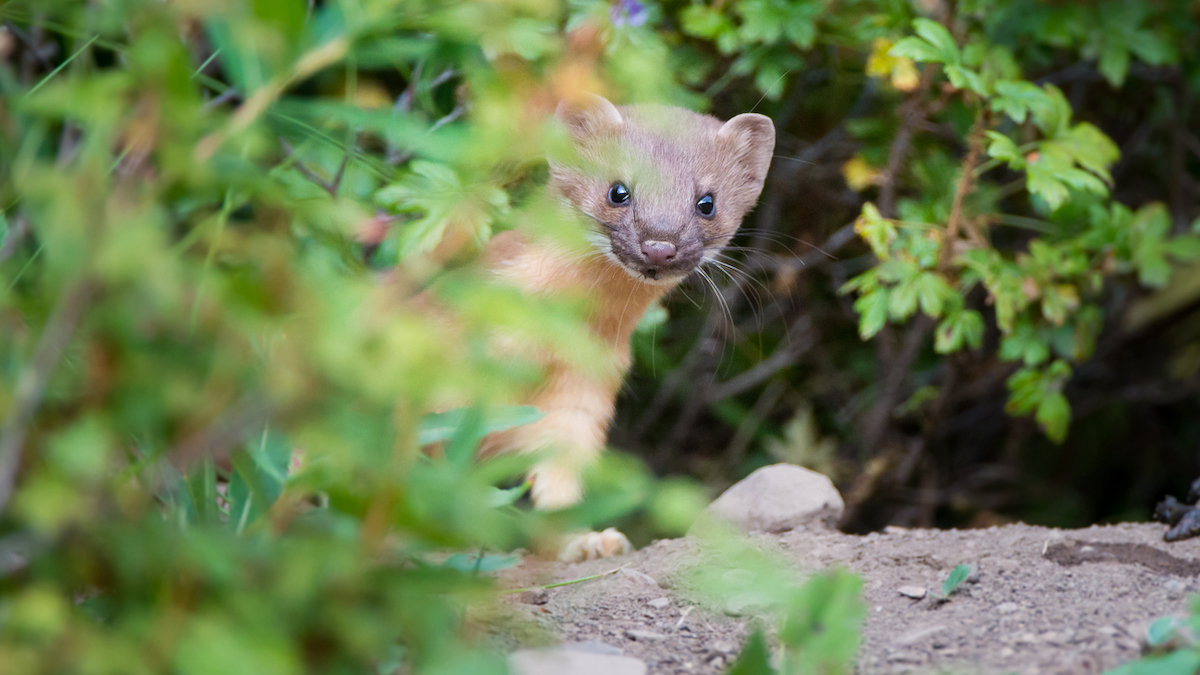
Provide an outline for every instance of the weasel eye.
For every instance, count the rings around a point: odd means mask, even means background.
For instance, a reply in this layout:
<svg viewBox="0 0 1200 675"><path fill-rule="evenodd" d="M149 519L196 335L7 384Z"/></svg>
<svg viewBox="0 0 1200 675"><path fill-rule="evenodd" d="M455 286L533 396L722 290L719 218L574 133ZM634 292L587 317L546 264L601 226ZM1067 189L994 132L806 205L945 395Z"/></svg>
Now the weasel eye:
<svg viewBox="0 0 1200 675"><path fill-rule="evenodd" d="M697 211L704 217L711 217L715 210L715 202L713 196L710 194L706 194L697 201L696 206Z"/></svg>
<svg viewBox="0 0 1200 675"><path fill-rule="evenodd" d="M625 204L630 198L630 194L628 188L621 183L613 184L608 193L608 199L611 204L616 205Z"/></svg>

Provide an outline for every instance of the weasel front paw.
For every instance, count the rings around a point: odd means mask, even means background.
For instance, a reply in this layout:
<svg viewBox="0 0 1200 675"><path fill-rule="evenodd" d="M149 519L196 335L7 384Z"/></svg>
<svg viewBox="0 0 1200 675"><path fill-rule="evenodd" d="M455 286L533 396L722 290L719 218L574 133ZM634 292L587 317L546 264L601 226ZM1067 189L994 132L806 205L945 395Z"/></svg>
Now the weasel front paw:
<svg viewBox="0 0 1200 675"><path fill-rule="evenodd" d="M589 532L572 538L560 552L558 559L563 562L578 562L582 561L627 554L635 550L628 539L620 531L610 527L601 532Z"/></svg>

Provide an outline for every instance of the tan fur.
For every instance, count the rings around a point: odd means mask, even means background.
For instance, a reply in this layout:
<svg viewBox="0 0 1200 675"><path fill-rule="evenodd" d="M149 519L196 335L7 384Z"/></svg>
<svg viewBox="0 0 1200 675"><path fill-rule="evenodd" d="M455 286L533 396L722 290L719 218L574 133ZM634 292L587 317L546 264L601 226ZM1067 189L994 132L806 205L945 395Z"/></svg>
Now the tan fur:
<svg viewBox="0 0 1200 675"><path fill-rule="evenodd" d="M631 361L629 338L648 307L728 242L759 195L773 150L774 131L769 119L756 114L740 115L727 123L678 108L643 106L617 108L598 96L561 106L557 115L574 140L575 156L551 160L551 189L592 220L590 236L604 255L586 255L512 231L494 237L484 252L484 263L498 279L534 296L581 295L591 301L589 328L598 342L609 349L604 362L584 372L552 357L545 357L545 383L527 400L545 414L537 423L488 436L482 454L512 451L543 453L531 472L535 506L550 509L572 505L582 497L581 474L603 449L617 394ZM640 242L650 239L671 241L678 249L677 264L648 269L639 251ZM610 204L607 194L613 181L629 185L634 197L626 206ZM718 202L713 218L700 218L694 210L697 197L712 193Z"/></svg>

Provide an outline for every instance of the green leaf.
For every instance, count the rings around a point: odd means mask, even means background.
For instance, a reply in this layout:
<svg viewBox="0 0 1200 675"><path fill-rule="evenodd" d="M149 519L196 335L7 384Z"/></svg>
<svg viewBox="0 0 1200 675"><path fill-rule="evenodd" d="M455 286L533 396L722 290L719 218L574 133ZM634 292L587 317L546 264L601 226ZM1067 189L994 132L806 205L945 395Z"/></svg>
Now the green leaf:
<svg viewBox="0 0 1200 675"><path fill-rule="evenodd" d="M1051 392L1044 397L1038 406L1035 418L1049 439L1056 443L1061 443L1065 440L1071 419L1071 412L1068 400L1061 392Z"/></svg>
<svg viewBox="0 0 1200 675"><path fill-rule="evenodd" d="M882 260L888 259L892 242L897 238L897 230L895 225L891 220L883 218L873 203L868 202L863 205L861 213L854 223L855 232L869 244L876 256Z"/></svg>
<svg viewBox="0 0 1200 675"><path fill-rule="evenodd" d="M481 556L459 552L450 555L441 563L440 567L466 573L481 572L490 572L514 567L520 563L521 557L517 555L506 555L486 554Z"/></svg>
<svg viewBox="0 0 1200 675"><path fill-rule="evenodd" d="M958 89L965 89L973 92L981 96L987 96L989 92L986 84L981 75L974 71L957 65L950 65L946 67L946 72L951 84Z"/></svg>
<svg viewBox="0 0 1200 675"><path fill-rule="evenodd" d="M974 349L978 349L982 344L984 325L982 316L976 310L962 309L950 313L939 325L935 333L935 351L943 354L955 352L963 347L964 343Z"/></svg>
<svg viewBox="0 0 1200 675"><path fill-rule="evenodd" d="M1185 625L1183 621L1176 617L1166 616L1156 620L1147 628L1146 637L1147 644L1151 647L1158 647L1164 645L1175 637L1181 628Z"/></svg>
<svg viewBox="0 0 1200 675"><path fill-rule="evenodd" d="M1033 103L1030 110L1035 124L1046 136L1054 138L1066 132L1073 113L1072 108L1060 89L1051 84L1045 84L1042 90L1045 96Z"/></svg>
<svg viewBox="0 0 1200 675"><path fill-rule="evenodd" d="M1026 366L1037 366L1049 359L1050 353L1048 341L1040 335L1030 323L1021 322L1015 326L1012 332L1004 337L1001 342L999 355L1002 360L1011 361L1022 360Z"/></svg>
<svg viewBox="0 0 1200 675"><path fill-rule="evenodd" d="M1130 229L1132 261L1138 272L1140 284L1153 287L1164 287L1170 279L1172 268L1166 257L1169 248L1165 239L1170 229L1170 215L1163 204L1155 202L1142 207L1134 214ZM1182 245L1186 252L1188 245Z"/></svg>
<svg viewBox="0 0 1200 675"><path fill-rule="evenodd" d="M945 305L957 297L957 293L950 285L942 275L934 272L923 272L912 282L918 296L922 312L931 318L939 318L942 314Z"/></svg>
<svg viewBox="0 0 1200 675"><path fill-rule="evenodd" d="M959 49L955 41L949 32L941 23L925 18L915 18L913 22L913 26L919 36L923 38L929 43L944 57L940 62L950 64L959 62L961 57Z"/></svg>
<svg viewBox="0 0 1200 675"><path fill-rule="evenodd" d="M887 322L889 307L888 291L882 287L861 296L854 302L854 309L860 314L859 331L861 339L868 340L878 333Z"/></svg>
<svg viewBox="0 0 1200 675"><path fill-rule="evenodd" d="M733 31L734 27L731 21L718 8L703 4L689 4L680 14L681 25L685 33L698 37L709 39L714 39L724 33Z"/></svg>
<svg viewBox="0 0 1200 675"><path fill-rule="evenodd" d="M774 675L775 671L770 665L770 654L761 630L755 630L745 642L737 660L726 675Z"/></svg>
<svg viewBox="0 0 1200 675"><path fill-rule="evenodd" d="M861 625L865 615L865 608L860 599L862 580L849 572L838 570L812 576L786 605L786 618L779 632L780 641L786 646L788 661L793 673L826 673L851 672L851 663L859 647Z"/></svg>
<svg viewBox="0 0 1200 675"><path fill-rule="evenodd" d="M527 493L528 493L531 487L531 483L527 481L515 487L506 489L491 488L491 498L488 505L495 508L510 506Z"/></svg>
<svg viewBox="0 0 1200 675"><path fill-rule="evenodd" d="M993 85L997 95L991 99L990 104L992 110L1005 114L1019 124L1024 123L1028 113L1035 105L1045 105L1045 92L1032 83L1025 81L1016 81L1002 80Z"/></svg>
<svg viewBox="0 0 1200 675"><path fill-rule="evenodd" d="M1100 56L1098 68L1101 73L1113 87L1121 87L1125 79L1129 64L1129 51L1124 45L1113 45L1104 49Z"/></svg>
<svg viewBox="0 0 1200 675"><path fill-rule="evenodd" d="M1069 131L1042 145L1042 152L1051 154L1060 153L1077 163L1085 169L1100 176L1107 182L1111 182L1109 167L1120 158L1119 149L1113 141L1096 127L1086 122L1075 124Z"/></svg>
<svg viewBox="0 0 1200 675"><path fill-rule="evenodd" d="M441 241L446 229L452 225L465 229L481 242L490 235L490 228L495 217L509 211L507 192L489 183L465 184L453 169L443 164L419 160L411 163L412 172L396 183L377 191L376 200L401 212L423 213L421 217L403 226L400 231L400 254L402 258L430 251Z"/></svg>
<svg viewBox="0 0 1200 675"><path fill-rule="evenodd" d="M985 135L992 141L987 148L987 152L990 157L1006 162L1011 168L1019 170L1024 168L1025 160L1015 143L1008 137L998 132L988 130Z"/></svg>
<svg viewBox="0 0 1200 675"><path fill-rule="evenodd" d="M439 413L430 413L421 418L418 434L418 444L423 445L449 440L468 422L474 407L463 407ZM534 423L545 415L534 406L504 406L489 409L481 416L478 428L479 437L495 432Z"/></svg>
<svg viewBox="0 0 1200 675"><path fill-rule="evenodd" d="M908 279L891 288L889 298L889 317L894 321L902 321L907 319L917 310L919 299L917 286L914 279Z"/></svg>
<svg viewBox="0 0 1200 675"><path fill-rule="evenodd" d="M971 572L970 566L965 564L960 564L955 567L944 581L942 585L941 592L943 598L948 598L969 576Z"/></svg>
<svg viewBox="0 0 1200 675"><path fill-rule="evenodd" d="M888 55L893 57L908 58L918 62L928 62L939 63L944 62L944 56L935 46L917 37L908 37L900 40L888 51Z"/></svg>

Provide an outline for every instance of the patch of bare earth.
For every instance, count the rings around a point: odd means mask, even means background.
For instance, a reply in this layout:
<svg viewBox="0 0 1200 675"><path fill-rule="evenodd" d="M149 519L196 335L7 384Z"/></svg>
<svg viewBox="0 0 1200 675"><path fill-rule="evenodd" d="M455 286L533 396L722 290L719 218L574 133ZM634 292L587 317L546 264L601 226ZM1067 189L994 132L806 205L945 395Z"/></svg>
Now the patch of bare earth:
<svg viewBox="0 0 1200 675"><path fill-rule="evenodd" d="M1096 674L1139 656L1145 627L1158 616L1187 614L1187 594L1200 591L1200 539L1170 544L1162 542L1163 525L1124 524L1073 530L1018 525L967 531L915 530L857 536L821 529L798 529L778 535L753 534L754 545L781 552L801 573L842 566L863 577L867 617L857 666L860 673L928 672ZM607 651L641 659L652 673L722 673L732 662L756 619L734 607L715 608L696 599L685 572L703 555L695 539L662 540L629 556L569 565L529 560L505 574L504 583L513 588L562 581L622 568L619 572L585 582L511 598L514 611L533 619L553 640L587 651ZM918 601L900 594L900 587L938 589L952 568L965 562L979 574L954 593L951 601L940 605L928 596Z"/></svg>

